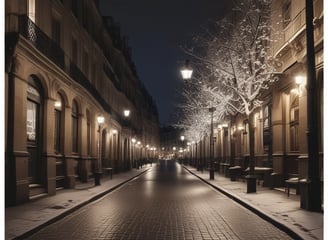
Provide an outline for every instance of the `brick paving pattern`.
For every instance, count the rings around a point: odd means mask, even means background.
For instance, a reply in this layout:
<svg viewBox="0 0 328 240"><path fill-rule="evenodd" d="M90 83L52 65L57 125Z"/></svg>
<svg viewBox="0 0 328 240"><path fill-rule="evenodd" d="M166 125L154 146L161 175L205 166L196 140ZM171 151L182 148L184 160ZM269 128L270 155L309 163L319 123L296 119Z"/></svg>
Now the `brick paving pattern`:
<svg viewBox="0 0 328 240"><path fill-rule="evenodd" d="M209 187L175 163L167 161L135 180L130 182L99 200L79 210L57 222L45 228L27 239L99 239L133 239L148 240L161 239L165 240L176 239L231 239L293 239L272 225L220 193Z"/></svg>

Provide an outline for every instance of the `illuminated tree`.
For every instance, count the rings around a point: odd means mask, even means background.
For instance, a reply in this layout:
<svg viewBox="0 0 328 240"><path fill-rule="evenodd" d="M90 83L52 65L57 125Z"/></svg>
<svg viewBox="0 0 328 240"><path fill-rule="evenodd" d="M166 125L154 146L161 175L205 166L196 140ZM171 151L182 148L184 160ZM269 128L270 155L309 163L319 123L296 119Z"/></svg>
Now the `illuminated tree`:
<svg viewBox="0 0 328 240"><path fill-rule="evenodd" d="M215 104L224 102L224 113L232 113L236 112L245 115L248 121L249 128L250 160L250 175L254 175L254 133L252 117L253 111L262 105L262 95L276 79L275 75L274 60L269 54L270 32L270 8L271 4L269 0L244 0L235 2L232 13L224 19L217 22L213 22L206 30L204 34L198 35L194 38L194 47L184 50L192 57L192 61L197 67L203 83L202 90L204 98L203 102L210 101ZM256 184L254 187L256 192Z"/></svg>

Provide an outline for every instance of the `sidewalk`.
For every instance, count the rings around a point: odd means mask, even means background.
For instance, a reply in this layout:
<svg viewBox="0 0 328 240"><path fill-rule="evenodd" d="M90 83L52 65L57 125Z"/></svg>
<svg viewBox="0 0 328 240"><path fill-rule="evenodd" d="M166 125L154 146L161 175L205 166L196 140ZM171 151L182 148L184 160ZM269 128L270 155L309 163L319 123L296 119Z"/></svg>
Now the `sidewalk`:
<svg viewBox="0 0 328 240"><path fill-rule="evenodd" d="M99 198L121 186L123 184L147 171L151 168L150 165L144 165L144 168L133 169L128 172L117 174L113 174L113 178L107 177L101 178L101 186L95 186L93 180L87 183L79 184L73 189L66 189L58 191L55 196L48 196L33 200L25 204L20 205L13 207L5 208L5 239L22 239L39 230L43 227L71 213L81 207Z"/></svg>
<svg viewBox="0 0 328 240"><path fill-rule="evenodd" d="M230 197L252 211L266 219L278 227L299 238L308 240L317 239L323 239L323 213L319 213L307 211L300 208L300 196L298 195L292 194L288 197L284 191L276 190L277 189L272 190L266 187L262 187L261 185L257 185L257 192L248 194L246 192L247 189L246 182L238 181L230 181L230 178L225 177L220 174L216 173L215 174L214 180L209 180L209 172L207 171L201 172L190 166L183 165L187 170L198 177L205 182L226 195Z"/></svg>
<svg viewBox="0 0 328 240"><path fill-rule="evenodd" d="M323 239L323 214L319 213L311 212L300 209L299 195L291 194L289 198L285 192L262 187L257 184L257 193L246 194L246 183L241 181L232 182L229 178L224 177L216 173L214 180L209 180L209 174L207 171L201 172L189 166L182 165L189 171L216 189L224 193L233 199L274 224L290 233L303 239ZM5 209L5 239L21 239L49 224L71 213L81 207L103 196L109 192L114 190L126 182L140 175L152 167L146 166L140 169L133 169L127 173L113 174L113 179L108 178L101 178L101 186L94 186L94 181L77 185L75 189L67 189L58 191L56 195L33 200L25 204Z"/></svg>

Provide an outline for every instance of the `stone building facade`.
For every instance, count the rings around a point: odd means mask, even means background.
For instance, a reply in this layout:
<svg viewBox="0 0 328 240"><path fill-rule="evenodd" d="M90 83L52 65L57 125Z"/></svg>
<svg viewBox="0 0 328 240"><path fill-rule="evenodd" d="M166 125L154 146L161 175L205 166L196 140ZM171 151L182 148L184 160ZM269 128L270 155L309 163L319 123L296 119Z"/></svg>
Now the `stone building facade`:
<svg viewBox="0 0 328 240"><path fill-rule="evenodd" d="M306 71L307 67L306 62L306 30L305 1L293 0L273 0L271 20L273 40L270 47L273 55L277 60L276 68L279 79L264 96L263 105L252 116L255 135L255 166L259 168L268 168L272 174L270 178L264 179L269 181L267 186L284 187L284 180L294 176L303 179L307 178L308 163L307 122L307 102ZM214 130L214 157L220 170L228 175L230 166L240 166L245 170L249 165L249 131L246 116L238 115L230 118L216 126ZM314 33L315 65L317 89L315 90L317 94L316 104L319 113L317 125L318 129L319 159L319 170L318 174L323 184L323 63L323 0L313 0L313 7L314 17L313 21ZM197 143L192 144L191 162L196 165L200 162L205 166L209 166L209 135Z"/></svg>
<svg viewBox="0 0 328 240"><path fill-rule="evenodd" d="M131 59L130 50L125 39L120 36L119 30L110 18L101 16L96 1L88 0L7 0L5 4L5 138L5 188L6 206L23 203L40 194L54 195L60 188L74 188L78 182L87 182L93 177L96 170L111 167L115 172L127 170L134 166L136 161L146 157L146 145L159 146L158 114L154 101L138 78L135 67ZM132 154L133 146L131 138L140 140L139 154ZM98 125L97 116L104 116L105 122ZM124 114L124 110L129 110L130 114L127 118Z"/></svg>

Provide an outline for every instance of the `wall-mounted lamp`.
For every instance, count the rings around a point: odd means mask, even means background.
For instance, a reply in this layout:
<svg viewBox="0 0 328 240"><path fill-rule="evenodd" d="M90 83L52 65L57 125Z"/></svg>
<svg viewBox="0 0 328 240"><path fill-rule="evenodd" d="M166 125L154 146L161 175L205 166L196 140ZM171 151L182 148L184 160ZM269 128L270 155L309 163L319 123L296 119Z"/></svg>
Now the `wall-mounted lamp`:
<svg viewBox="0 0 328 240"><path fill-rule="evenodd" d="M306 78L303 76L299 75L295 77L295 82L297 86L304 85L306 81Z"/></svg>
<svg viewBox="0 0 328 240"><path fill-rule="evenodd" d="M124 110L124 115L125 117L129 117L130 113L130 110Z"/></svg>
<svg viewBox="0 0 328 240"><path fill-rule="evenodd" d="M57 108L60 109L62 105L61 102L62 101L55 101L54 105L56 109Z"/></svg>
<svg viewBox="0 0 328 240"><path fill-rule="evenodd" d="M295 76L295 83L297 88L296 89L292 89L291 92L299 95L301 94L302 88L303 87L306 85L306 77L301 75L297 75L299 76Z"/></svg>
<svg viewBox="0 0 328 240"><path fill-rule="evenodd" d="M241 125L239 125L237 129L240 131L244 131L244 127Z"/></svg>

